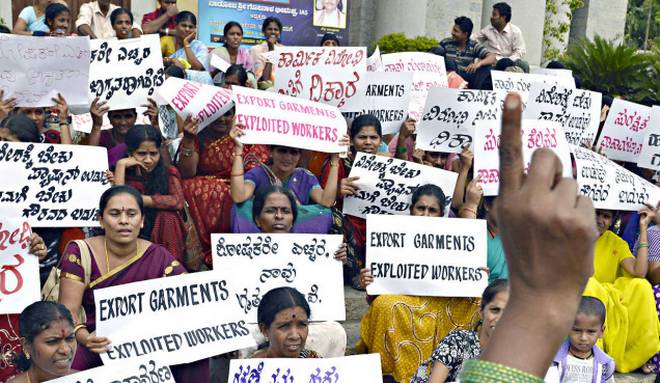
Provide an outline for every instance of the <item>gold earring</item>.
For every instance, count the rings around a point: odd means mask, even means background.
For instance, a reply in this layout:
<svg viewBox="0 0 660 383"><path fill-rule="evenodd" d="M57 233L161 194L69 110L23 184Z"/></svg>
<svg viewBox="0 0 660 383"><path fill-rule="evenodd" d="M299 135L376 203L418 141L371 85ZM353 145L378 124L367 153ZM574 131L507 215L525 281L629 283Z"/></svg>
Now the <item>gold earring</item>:
<svg viewBox="0 0 660 383"><path fill-rule="evenodd" d="M24 352L24 353L26 357L27 360L28 358L28 361L31 357L29 352L25 351Z"/></svg>

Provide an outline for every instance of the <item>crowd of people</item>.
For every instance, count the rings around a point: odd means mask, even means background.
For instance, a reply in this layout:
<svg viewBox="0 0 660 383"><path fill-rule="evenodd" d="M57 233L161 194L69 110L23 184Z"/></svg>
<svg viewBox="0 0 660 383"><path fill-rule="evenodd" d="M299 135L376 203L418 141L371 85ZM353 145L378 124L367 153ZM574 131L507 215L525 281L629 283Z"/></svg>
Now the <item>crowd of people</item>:
<svg viewBox="0 0 660 383"><path fill-rule="evenodd" d="M503 167L500 197L486 197L473 170L473 153L467 145L459 155L415 149L416 120L407 119L395 136L384 135L378 117L366 114L354 119L341 143L349 148L347 156L329 155L286 146L242 145L243 127L235 124L233 108L199 132L197 120L177 116L178 145L162 135L158 113L167 113L152 100L145 113L151 125L137 125L138 107L111 111L105 102L96 99L91 103L92 131L85 135L72 130L68 103L60 94L49 108L16 107L16 100L0 91L0 141L90 145L107 148L111 187L99 198L99 228L37 228L31 240L31 252L39 257L42 286L56 264L61 270L58 302L35 302L18 315L0 315L0 382L41 382L102 365L100 357L112 340L95 335L94 289L223 267L211 261L211 233L311 233L343 235L344 242L334 255L343 265L345 284L363 292L374 279L365 263L367 220L342 213L343 198L359 193L359 178L349 176L357 152L388 156L458 173L455 190L444 190L433 184L421 185L412 193L409 215L485 220L488 228L487 288L479 298L405 296L401 295L365 296L370 309L361 320L357 353L380 353L384 379L396 382L451 382L463 373L464 381L480 381L479 373L508 374L510 381L534 381L533 375L564 382L612 382L614 371L660 372L660 216L657 206L648 206L638 212L598 210L595 215L576 194L575 182L553 180L554 160L546 151L536 156L526 180L512 171L507 180ZM23 35L64 37L73 35L125 39L153 33L160 36L165 76L184 78L230 89L233 85L265 90L273 87L276 70L263 56L282 45L283 24L273 16L263 20L264 42L249 49L242 48L243 26L233 21L224 25L224 45L212 50L197 38L197 17L191 12L178 10L176 0L159 0L160 6L136 24L131 11L102 0L82 4L75 22L65 0L38 0L20 13L12 32ZM511 23L513 9L505 3L494 4L489 26L473 35L473 21L463 16L456 18L450 36L430 52L443 56L454 87L492 89L490 70L529 71L521 29ZM258 358L309 358L343 356L346 352L346 334L340 323L310 323L310 308L304 296L293 288L277 288L263 295L258 308L258 328L253 333L264 346L246 356ZM173 367L177 382L209 382L213 359ZM623 166L655 184L654 173L627 162ZM520 105L515 105L503 123L520 128ZM232 64L224 73L210 64L213 54ZM328 33L318 43L322 46L340 46L338 36ZM603 94L601 127L613 98ZM508 161L521 154L502 143ZM524 371L515 377L502 364ZM113 128L102 131L105 114ZM525 354L516 360L506 348ZM586 285L582 300L572 298ZM556 335L571 329L566 341ZM482 356L483 364L467 363Z"/></svg>

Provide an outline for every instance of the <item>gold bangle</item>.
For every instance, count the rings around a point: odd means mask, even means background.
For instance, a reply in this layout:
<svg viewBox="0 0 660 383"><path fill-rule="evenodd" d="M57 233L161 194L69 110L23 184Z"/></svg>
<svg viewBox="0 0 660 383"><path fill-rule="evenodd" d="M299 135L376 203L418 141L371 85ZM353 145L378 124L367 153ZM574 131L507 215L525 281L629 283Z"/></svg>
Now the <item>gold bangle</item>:
<svg viewBox="0 0 660 383"><path fill-rule="evenodd" d="M241 157L242 157L243 154L242 153L238 154L240 153L234 153L236 152L232 153L232 158Z"/></svg>
<svg viewBox="0 0 660 383"><path fill-rule="evenodd" d="M236 177L245 175L243 174L245 173L240 173L238 174L231 174L231 177Z"/></svg>
<svg viewBox="0 0 660 383"><path fill-rule="evenodd" d="M77 332L78 331L83 328L87 329L87 326L85 324L81 323L75 326L73 330L73 332L74 336Z"/></svg>
<svg viewBox="0 0 660 383"><path fill-rule="evenodd" d="M476 218L477 214L475 210L465 207L464 207L460 210L465 211L466 211L470 212L475 215Z"/></svg>
<svg viewBox="0 0 660 383"><path fill-rule="evenodd" d="M339 163L337 162L330 162L330 167L338 167L339 165Z"/></svg>

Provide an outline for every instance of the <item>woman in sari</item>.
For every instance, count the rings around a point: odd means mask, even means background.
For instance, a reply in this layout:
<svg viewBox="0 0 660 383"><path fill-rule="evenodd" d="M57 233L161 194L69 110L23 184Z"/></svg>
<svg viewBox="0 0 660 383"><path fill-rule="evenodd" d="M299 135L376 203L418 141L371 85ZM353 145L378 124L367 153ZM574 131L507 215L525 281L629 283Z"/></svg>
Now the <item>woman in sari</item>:
<svg viewBox="0 0 660 383"><path fill-rule="evenodd" d="M656 211L655 218L655 225L654 225L647 229L648 245L649 267L647 275L647 280L653 285L653 289L658 317L660 321L660 215ZM650 372L660 373L660 353L658 353L643 367L644 373L652 373Z"/></svg>
<svg viewBox="0 0 660 383"><path fill-rule="evenodd" d="M23 350L15 356L15 362L22 373L6 382L11 383L39 383L69 375L74 372L71 367L77 345L73 330L74 324L70 313L66 307L58 303L47 301L38 301L26 307L21 314L19 320L20 336Z"/></svg>
<svg viewBox="0 0 660 383"><path fill-rule="evenodd" d="M278 185L268 185L257 190L254 200L253 209L254 220L260 232L271 234L290 234L298 213L298 206L292 192ZM342 325L334 321L323 321L310 324L307 339L307 345L316 352L327 357L335 357L344 356L347 342L346 333ZM252 333L258 344L262 344L264 340L268 341L268 336L264 333L261 320L259 320L259 326L253 329ZM334 254L334 258L342 263L346 263L346 249L343 244Z"/></svg>
<svg viewBox="0 0 660 383"><path fill-rule="evenodd" d="M262 31L265 41L261 44L252 46L249 52L252 58L253 66L253 70L257 79L259 89L267 89L274 86L274 68L272 63L266 60L265 53L274 51L278 47L284 46L281 42L281 35L283 27L282 22L276 17L271 16L266 18L262 24Z"/></svg>
<svg viewBox="0 0 660 383"><path fill-rule="evenodd" d="M224 39L224 45L214 49L211 53L211 55L215 55L230 64L242 65L246 71L253 71L253 65L252 58L250 55L248 49L241 47L243 34L244 34L243 29L240 23L233 21L229 21L224 27L223 33ZM219 68L214 68L211 74L213 78L219 72Z"/></svg>
<svg viewBox="0 0 660 383"><path fill-rule="evenodd" d="M183 178L184 196L189 205L189 210L196 227L205 257L206 266L211 267L212 263L210 237L210 233L225 233L230 232L230 218L232 203L230 192L230 178L235 150L235 142L229 134L235 111L234 107L224 115L212 123L199 133L197 131L197 123L189 118L184 124L184 134L179 149L178 168ZM265 146L258 145L245 145L240 154L243 158L244 169L241 173L254 167L268 159L268 152Z"/></svg>
<svg viewBox="0 0 660 383"><path fill-rule="evenodd" d="M647 234L648 225L655 216L652 210L646 208L641 211L640 222L640 234L636 258L630 251L628 243L608 229L613 223L613 212L608 210L596 210L596 221L600 236L595 244L594 255L594 274L589 280L583 295L597 298L605 304L607 312L604 335L598 346L615 360L617 371L624 373L640 368L660 350L660 328L651 284L645 279L648 269L648 250L649 244Z"/></svg>
<svg viewBox="0 0 660 383"><path fill-rule="evenodd" d="M321 187L325 188L329 186L331 176L337 170L337 179L340 180L337 188L338 192L337 209L341 211L343 203L343 196L356 194L358 188L356 182L360 177L348 177L357 151L369 154L378 154L382 141L382 128L379 120L373 115L366 114L358 117L352 123L350 129L351 150L346 158L340 158L336 162L326 161L321 170ZM343 215L342 218L334 218L341 220L344 236L348 249L348 262L345 269L345 280L350 281L354 288L359 289L359 274L365 263L366 229L366 220L355 216Z"/></svg>
<svg viewBox="0 0 660 383"><path fill-rule="evenodd" d="M253 354L251 358L320 358L321 356L315 351L305 348L309 330L309 318L311 314L310 308L303 294L291 287L280 287L268 291L262 298L259 304L257 313L259 330L267 341L266 346Z"/></svg>
<svg viewBox="0 0 660 383"><path fill-rule="evenodd" d="M177 169L173 166L166 165L161 152L168 156L166 148L161 145L162 139L161 132L149 125L137 125L128 130L125 140L127 147L127 157L118 161L115 170L113 180L114 185L128 185L141 192L145 207L144 225L140 232L140 237L165 247L178 261L183 262L183 254L185 250L185 229L181 214L184 203L184 198L181 178Z"/></svg>
<svg viewBox="0 0 660 383"><path fill-rule="evenodd" d="M188 11L182 11L177 14L176 19L176 35L173 37L163 37L161 40L161 46L164 56L163 60L165 64L173 64L179 66L186 71L186 78L193 81L202 82L209 85L214 85L210 75L207 71L209 67L209 55L207 46L199 40L196 39L197 29L197 20L195 15Z"/></svg>
<svg viewBox="0 0 660 383"><path fill-rule="evenodd" d="M105 234L70 243L61 262L61 269L59 301L69 309L75 321L74 334L79 346L72 367L80 371L102 365L99 354L106 352L111 340L105 337L96 336L96 327L94 291L102 288L181 274L185 272L184 267L163 247L138 238L141 227L144 223L144 205L141 194L128 185L112 186L101 195L99 207L100 214L99 221ZM198 382L208 379L208 361L204 360L193 364L178 366L174 374L177 382ZM82 252L88 252L91 259L91 271L89 284L85 285L85 271L82 265ZM84 309L87 317L83 324L78 316L81 305Z"/></svg>
<svg viewBox="0 0 660 383"><path fill-rule="evenodd" d="M328 181L325 188L321 188L317 178L308 170L298 166L301 156L301 149L274 145L270 146L271 160L267 163L263 163L243 175L242 148L239 138L244 134L239 125L233 128L232 135L235 139L235 154L231 182L231 194L233 202L237 204L233 210L232 219L232 232L259 232L253 224L252 209L252 198L256 189L271 185L279 185L291 191L296 198L298 207L298 217L292 232L317 233L328 233L332 222L331 208L335 202L337 191L337 182L339 154L333 153L330 157L330 170L328 176ZM348 143L347 136L343 140Z"/></svg>
<svg viewBox="0 0 660 383"><path fill-rule="evenodd" d="M408 296L404 295L383 295L379 296L366 296L371 305L360 323L360 340L356 347L358 353L380 353L383 375L390 375L398 382L408 382L419 365L430 356L438 341L446 336L450 331L471 329L476 320L479 306L478 299L468 298ZM429 184L417 187L412 196L410 216L442 217L445 209L446 194L437 186ZM373 280L370 270L364 267L360 274L360 287L365 289Z"/></svg>
<svg viewBox="0 0 660 383"><path fill-rule="evenodd" d="M126 151L125 138L130 128L135 125L138 116L135 108L109 111L109 107L106 101L101 101L98 97L93 100L90 108L93 124L88 140L88 145L105 147L108 151L108 157L109 167L113 169L119 159L123 158ZM103 115L108 112L108 118L113 129L102 130L103 122Z"/></svg>

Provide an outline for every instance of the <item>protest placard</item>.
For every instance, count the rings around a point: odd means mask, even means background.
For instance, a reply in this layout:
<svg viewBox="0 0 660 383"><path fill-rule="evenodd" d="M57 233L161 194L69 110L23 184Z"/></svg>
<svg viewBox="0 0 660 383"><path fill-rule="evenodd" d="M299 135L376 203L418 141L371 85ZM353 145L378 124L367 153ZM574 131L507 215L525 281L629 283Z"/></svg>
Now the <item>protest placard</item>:
<svg viewBox="0 0 660 383"><path fill-rule="evenodd" d="M110 186L105 174L108 167L106 148L76 145L44 144L5 142L0 144L0 173L4 179L0 190L0 215L5 217L20 216L27 219L32 227L71 227L98 226L97 215L99 199L102 193Z"/></svg>
<svg viewBox="0 0 660 383"><path fill-rule="evenodd" d="M76 37L62 38L25 36L9 34L0 34L0 89L5 90L4 98L17 97L17 107L39 107L50 106L55 103L51 99L61 93L69 105L89 105L87 92L89 73L90 51L90 40L86 37Z"/></svg>
<svg viewBox="0 0 660 383"><path fill-rule="evenodd" d="M506 93L500 91L472 90L463 90L447 88L431 88L428 94L423 116L417 125L417 134L416 147L428 151L454 153L460 153L463 147L472 143L476 123L480 121L489 121L497 125L500 121L503 102Z"/></svg>
<svg viewBox="0 0 660 383"><path fill-rule="evenodd" d="M474 155L474 174L480 176L480 183L483 188L485 196L491 196L498 195L499 183L499 150L501 134L501 125L481 121L476 127L473 147ZM557 122L525 119L522 122L522 151L524 168L527 172L534 151L539 148L548 148L553 150L558 156L562 163L564 177L572 177L572 169L570 155L570 150L561 126Z"/></svg>
<svg viewBox="0 0 660 383"><path fill-rule="evenodd" d="M613 160L626 161L635 163L642 150L646 133L645 129L649 126L652 111L650 107L617 98L615 98L612 104L601 132L598 144L609 159Z"/></svg>
<svg viewBox="0 0 660 383"><path fill-rule="evenodd" d="M534 82L531 86L523 117L528 119L545 120L557 122L562 126L568 143L572 145L584 145L593 146L600 123L601 93L592 91L565 87L559 85Z"/></svg>
<svg viewBox="0 0 660 383"><path fill-rule="evenodd" d="M588 149L573 146L572 151L575 157L577 169L577 181L580 193L590 198L597 209L637 211L643 207L646 202L654 206L660 201L660 189L654 185L610 160Z"/></svg>
<svg viewBox="0 0 660 383"><path fill-rule="evenodd" d="M417 296L480 297L488 282L488 275L479 268L487 267L487 230L485 220L468 220L456 218L423 217L411 216L382 216L369 214L367 218L366 243L366 268L370 269L374 280L367 288L368 295L399 294Z"/></svg>
<svg viewBox="0 0 660 383"><path fill-rule="evenodd" d="M342 235L309 234L211 234L211 240L213 256L214 272L236 289L235 301L231 298L234 305L245 314L246 322L257 323L257 309L263 295L274 288L287 286L295 288L305 296L311 308L311 321L345 320L345 308L342 269L342 263L333 257L343 241Z"/></svg>
<svg viewBox="0 0 660 383"><path fill-rule="evenodd" d="M36 256L29 254L31 241L30 237L32 233L30 226L25 219L4 215L0 219L0 314L6 314L21 313L25 307L41 299L39 277L39 264Z"/></svg>
<svg viewBox="0 0 660 383"><path fill-rule="evenodd" d="M199 121L198 132L223 115L234 106L231 100L231 91L224 88L201 84L194 82L173 77L169 77L158 89L156 93L159 98L169 104L176 112L180 116L184 119L191 115Z"/></svg>
<svg viewBox="0 0 660 383"><path fill-rule="evenodd" d="M342 113L351 121L358 116L364 114L372 114L380 121L383 135L398 133L402 123L406 120L408 113L408 107L411 97L413 73L406 73L366 72L359 84L357 96L350 99L341 108Z"/></svg>
<svg viewBox="0 0 660 383"><path fill-rule="evenodd" d="M349 177L360 177L355 183L360 187L355 195L344 197L343 213L363 218L368 214L380 214L403 215L409 215L412 192L421 185L432 184L439 186L446 196L445 209L447 214L457 179L457 173L398 159L359 152L356 156Z"/></svg>
<svg viewBox="0 0 660 383"><path fill-rule="evenodd" d="M90 102L97 97L107 102L111 110L132 108L138 105L146 104L147 100L164 81L164 72L159 37L156 33L136 38L120 40L116 39L96 39L90 40L91 50L89 73L89 98Z"/></svg>
<svg viewBox="0 0 660 383"><path fill-rule="evenodd" d="M491 70L491 74L493 85L493 90L500 90L508 92L513 91L517 92L521 97L524 104L526 104L531 86L534 83L557 84L567 88L576 88L572 77L569 81L566 77L524 73Z"/></svg>
<svg viewBox="0 0 660 383"><path fill-rule="evenodd" d="M646 131L642 149L637 161L637 166L655 170L660 170L660 106L652 106L651 115L651 119L649 122L649 126Z"/></svg>
<svg viewBox="0 0 660 383"><path fill-rule="evenodd" d="M421 119L426 101L427 93L430 88L441 87L448 87L448 81L445 67L444 58L435 54L418 52L401 52L382 55L382 64L385 72L413 72L413 91L409 107L409 116L417 121Z"/></svg>
<svg viewBox="0 0 660 383"><path fill-rule="evenodd" d="M563 77L562 83L564 87L571 88L575 88L575 80L572 73L571 69L557 68L550 68L532 67L530 69L530 73L533 74L545 75L559 77Z"/></svg>
<svg viewBox="0 0 660 383"><path fill-rule="evenodd" d="M266 92L244 87L233 87L233 99L236 106L235 122L244 126L244 134L239 140L245 144L261 144L280 145L330 153L346 152L347 148L338 144L347 131L346 122L338 108L333 106L298 98L283 95L271 92Z"/></svg>
<svg viewBox="0 0 660 383"><path fill-rule="evenodd" d="M159 383L176 383L169 366L154 361L147 358L133 360L126 360L116 365L97 367L52 380L47 381L50 383L118 383L122 382Z"/></svg>
<svg viewBox="0 0 660 383"><path fill-rule="evenodd" d="M141 281L94 290L96 327L96 335L109 338L112 342L108 352L101 354L104 365L120 366L127 360L145 356L159 364L172 365L186 363L256 345L247 325L245 314L235 302L234 295L240 293L235 286L223 279L213 271L209 271Z"/></svg>
<svg viewBox="0 0 660 383"><path fill-rule="evenodd" d="M210 65L215 68L224 73L228 70L227 69L232 65L228 62L222 58L215 54L211 54L210 59Z"/></svg>
<svg viewBox="0 0 660 383"><path fill-rule="evenodd" d="M255 383L262 381L288 383L300 382L321 383L355 382L366 383L382 383L383 379L379 354L364 354L335 358L279 358L257 359L231 359L230 365L229 381L233 383Z"/></svg>
<svg viewBox="0 0 660 383"><path fill-rule="evenodd" d="M372 55L367 58L367 71L372 72L376 72L383 71L383 67L381 55L379 48L379 46L376 46L376 48L372 54Z"/></svg>
<svg viewBox="0 0 660 383"><path fill-rule="evenodd" d="M362 47L282 47L276 51L276 61L273 67L275 74L275 81L274 90L281 94L297 97L334 106L340 107L348 100L357 95L358 83L363 77L366 71L367 59L366 48Z"/></svg>
<svg viewBox="0 0 660 383"><path fill-rule="evenodd" d="M87 113L76 114L72 114L72 125L73 130L89 134L93 127L93 119L91 113L87 112ZM151 125L150 118L143 113L148 109L144 107L136 107L137 118L136 119L136 125L141 124ZM102 125L101 130L108 130L113 128L108 117L107 113L103 115L103 121Z"/></svg>

